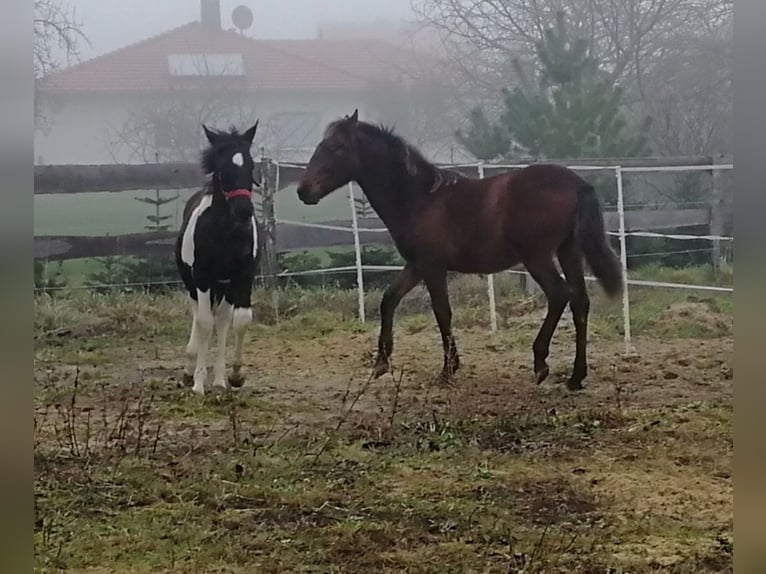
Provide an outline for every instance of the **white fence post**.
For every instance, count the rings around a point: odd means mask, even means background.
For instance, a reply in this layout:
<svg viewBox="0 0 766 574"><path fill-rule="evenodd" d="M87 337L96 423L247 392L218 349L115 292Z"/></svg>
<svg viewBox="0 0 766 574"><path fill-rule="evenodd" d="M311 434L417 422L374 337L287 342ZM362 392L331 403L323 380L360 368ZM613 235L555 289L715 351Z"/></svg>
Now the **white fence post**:
<svg viewBox="0 0 766 574"><path fill-rule="evenodd" d="M494 333L497 331L497 321L496 304L494 282L494 274L487 274L487 280L488 298L489 302L490 320L491 332ZM480 179L485 177L484 166L484 161L478 163L478 175Z"/></svg>
<svg viewBox="0 0 766 574"><path fill-rule="evenodd" d="M494 274L490 274L487 276L488 290L489 303L490 313L490 320L491 332L494 333L497 331L497 324L496 303L495 299L494 278Z"/></svg>
<svg viewBox="0 0 766 574"><path fill-rule="evenodd" d="M363 281L363 273L362 258L358 223L355 202L353 183L349 182L349 197L352 219L352 226L354 241L355 257L355 261L357 277L358 305L359 320L365 324L365 297Z"/></svg>
<svg viewBox="0 0 766 574"><path fill-rule="evenodd" d="M622 170L621 166L615 166L615 172L617 187L617 204L619 228L620 258L622 273L622 284L623 294L622 298L623 310L625 352L625 354L629 355L634 353L631 343L631 331L629 301L626 238L625 217Z"/></svg>

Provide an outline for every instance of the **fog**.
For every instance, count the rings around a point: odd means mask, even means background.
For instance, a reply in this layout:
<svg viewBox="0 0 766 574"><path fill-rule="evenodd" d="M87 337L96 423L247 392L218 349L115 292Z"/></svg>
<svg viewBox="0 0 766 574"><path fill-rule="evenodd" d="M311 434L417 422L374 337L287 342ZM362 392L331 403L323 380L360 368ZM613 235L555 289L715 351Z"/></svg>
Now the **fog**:
<svg viewBox="0 0 766 574"><path fill-rule="evenodd" d="M247 34L261 38L315 38L318 25L325 22L343 22L380 19L393 20L410 19L414 18L410 0L361 1L357 0L256 0L222 0L221 5L224 27L231 27L231 12L238 5L248 6L254 13L254 24ZM90 45L83 43L80 49L81 57L88 58L126 45L191 21L199 19L199 0L127 0L123 1L107 0L70 0L69 4L74 10Z"/></svg>
<svg viewBox="0 0 766 574"><path fill-rule="evenodd" d="M98 0L35 0L35 74L40 80L36 141L38 161L57 163L147 162L157 159L187 161L199 152L201 119L219 125L262 120L259 141L273 157L287 161L305 161L327 122L358 107L365 119L387 123L438 162L523 158L573 158L728 155L731 147L731 0L670 0L662 2L623 0L508 0L477 3L471 0L225 0L205 2L220 12L221 28L232 30L232 11L241 4L253 10L253 25L243 32L247 37L274 42L232 44L227 33L208 35L189 29L168 37L145 53L131 45L201 19L201 0L136 0L119 2ZM211 58L223 65L243 68L234 74L209 72ZM119 58L88 64L93 57L123 48ZM189 78L207 76L205 87L189 89ZM570 114L581 98L592 103L592 108ZM538 128L552 117L558 122L547 134ZM66 74L67 66L82 61L81 73ZM503 94L507 89L519 91L510 104ZM189 70L202 57L206 71ZM544 109L533 105L539 95L546 103ZM281 42L287 39L311 39L315 42ZM39 26L48 17L53 25Z"/></svg>
<svg viewBox="0 0 766 574"><path fill-rule="evenodd" d="M13 324L6 334L34 345L35 571L124 572L479 572L732 572L732 452L734 221L732 0L34 0L34 338ZM7 242L6 272L19 268L26 240ZM201 392L207 373L218 392L203 400L187 396L189 378ZM26 182L8 184L12 203L28 202ZM26 166L26 146L18 139L18 166ZM402 318L392 356L394 312ZM187 360L210 350L216 363ZM459 374L456 339L467 351ZM233 27L232 12L242 4L247 9ZM371 354L380 327L379 353ZM28 388L29 373L15 379Z"/></svg>

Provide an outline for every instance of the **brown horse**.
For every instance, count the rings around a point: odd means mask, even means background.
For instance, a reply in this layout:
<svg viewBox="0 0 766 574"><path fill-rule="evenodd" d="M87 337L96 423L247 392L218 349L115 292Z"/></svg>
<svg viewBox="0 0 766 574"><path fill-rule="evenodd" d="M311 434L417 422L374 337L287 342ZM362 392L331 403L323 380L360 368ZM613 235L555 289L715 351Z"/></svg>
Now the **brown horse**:
<svg viewBox="0 0 766 574"><path fill-rule="evenodd" d="M352 180L358 183L386 227L407 265L386 290L380 304L381 326L374 374L377 378L388 371L393 347L393 317L396 308L404 296L423 280L427 288L444 345L443 381L459 368L459 358L451 327L451 311L447 286L447 272L492 274L522 263L544 291L548 303L547 314L533 344L534 370L539 384L549 375L547 360L551 338L568 302L571 308L576 332L576 355L572 374L566 386L572 390L580 389L587 374L586 348L589 301L584 278L583 257L609 296L619 296L624 284L619 260L607 242L601 206L592 186L567 167L551 164L541 164L482 179L469 178L440 168L427 161L421 153L387 128L360 121L356 112L330 124L307 165L297 191L304 204L317 204L320 199ZM566 278L561 277L553 261L556 255Z"/></svg>

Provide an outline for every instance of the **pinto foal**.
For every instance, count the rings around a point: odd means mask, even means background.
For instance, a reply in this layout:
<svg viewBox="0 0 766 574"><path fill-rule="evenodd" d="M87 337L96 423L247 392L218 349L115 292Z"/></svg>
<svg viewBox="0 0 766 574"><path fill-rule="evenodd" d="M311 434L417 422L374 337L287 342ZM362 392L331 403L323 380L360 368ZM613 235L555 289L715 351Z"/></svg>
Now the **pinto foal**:
<svg viewBox="0 0 766 574"><path fill-rule="evenodd" d="M211 176L209 183L191 197L185 205L182 224L176 243L175 256L178 269L191 298L193 319L190 337L186 349L185 384L198 394L204 394L207 375L207 352L213 328L217 331L217 352L214 368L213 387L242 387L245 379L241 372L244 337L248 325L252 322L251 293L260 256L257 221L252 200L254 180L254 164L250 150L258 126L257 122L242 135L233 128L228 132L215 131L203 126L209 145L202 155L201 164L205 174ZM227 380L225 358L227 333L232 325L235 337L235 353L232 372Z"/></svg>

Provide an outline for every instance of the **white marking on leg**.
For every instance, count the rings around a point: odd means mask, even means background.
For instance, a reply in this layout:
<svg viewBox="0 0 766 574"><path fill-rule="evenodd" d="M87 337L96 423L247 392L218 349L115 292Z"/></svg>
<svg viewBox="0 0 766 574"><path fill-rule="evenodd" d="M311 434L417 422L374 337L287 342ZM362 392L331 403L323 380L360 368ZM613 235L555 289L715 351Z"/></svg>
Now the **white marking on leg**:
<svg viewBox="0 0 766 574"><path fill-rule="evenodd" d="M197 358L198 338L199 334L198 333L196 321L197 309L198 303L191 299L192 323L190 336L186 348L186 362L184 371L187 376L192 377L194 373L195 363Z"/></svg>
<svg viewBox="0 0 766 574"><path fill-rule="evenodd" d="M258 246L258 234L256 222L254 215L251 219L252 230L253 240L253 245L252 254L254 258L257 256Z"/></svg>
<svg viewBox="0 0 766 574"><path fill-rule="evenodd" d="M235 337L235 347L233 365L233 378L239 378L243 361L243 357L244 337L248 327L252 322L252 308L235 308L233 315L233 326Z"/></svg>
<svg viewBox="0 0 766 574"><path fill-rule="evenodd" d="M193 391L200 394L204 394L204 387L207 377L207 354L210 336L212 332L214 324L214 318L211 305L211 295L210 291L204 292L198 289L197 291L198 303L197 313L195 318L195 322L197 329L197 357L194 375L194 382Z"/></svg>
<svg viewBox="0 0 766 574"><path fill-rule="evenodd" d="M247 327L252 321L253 316L251 307L245 308L235 307L233 313L233 328L236 330L240 330Z"/></svg>
<svg viewBox="0 0 766 574"><path fill-rule="evenodd" d="M194 235L197 222L199 218L212 204L212 195L207 194L202 197L198 206L193 210L183 234L181 249L181 260L190 267L194 265L195 249Z"/></svg>
<svg viewBox="0 0 766 574"><path fill-rule="evenodd" d="M215 312L215 326L217 333L217 350L216 361L214 367L214 375L213 386L227 388L225 356L226 354L226 341L229 328L232 323L233 311L233 306L228 302L223 300L217 308Z"/></svg>

